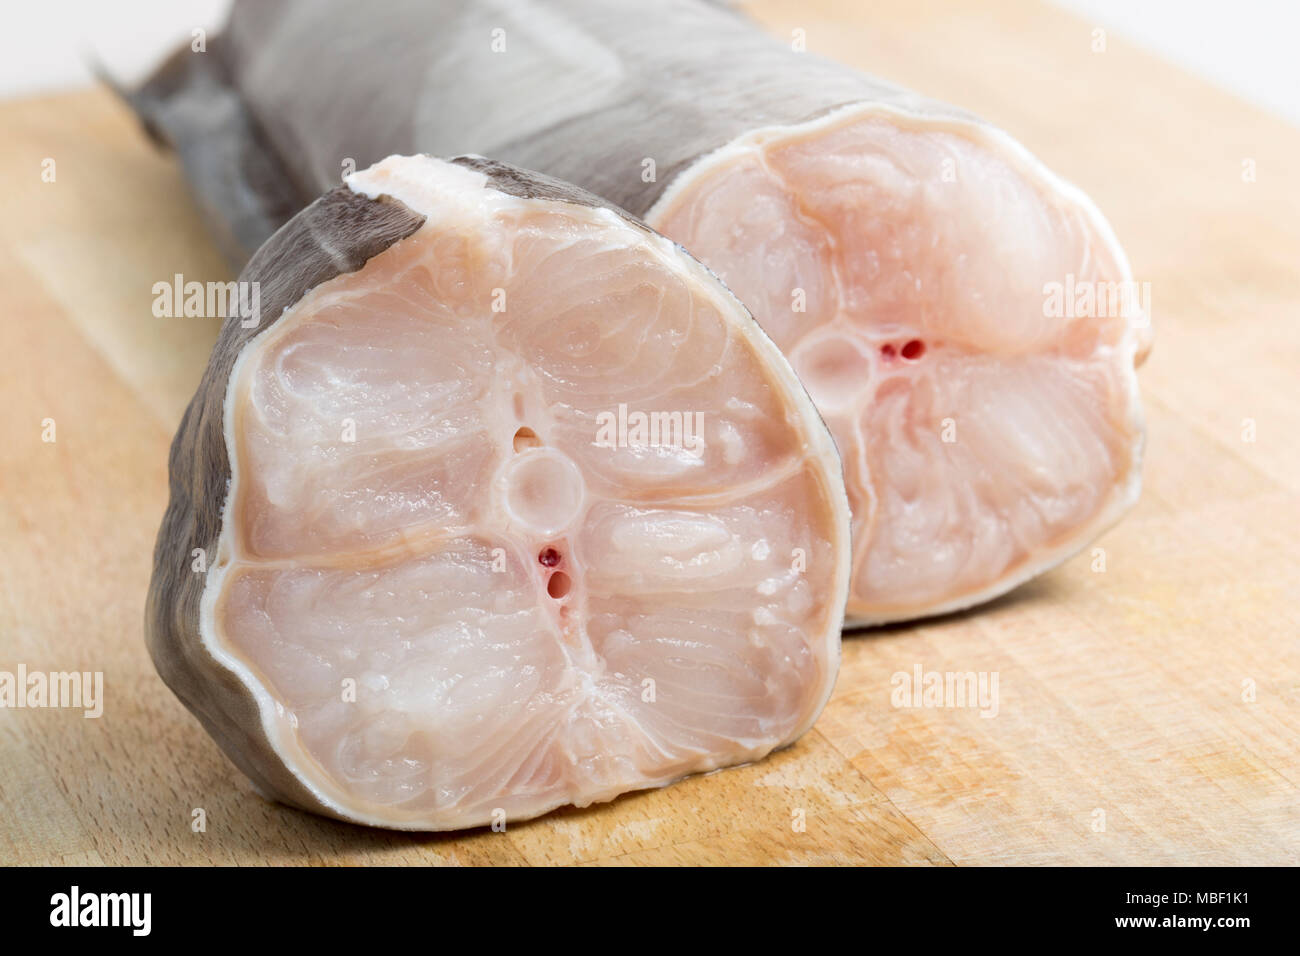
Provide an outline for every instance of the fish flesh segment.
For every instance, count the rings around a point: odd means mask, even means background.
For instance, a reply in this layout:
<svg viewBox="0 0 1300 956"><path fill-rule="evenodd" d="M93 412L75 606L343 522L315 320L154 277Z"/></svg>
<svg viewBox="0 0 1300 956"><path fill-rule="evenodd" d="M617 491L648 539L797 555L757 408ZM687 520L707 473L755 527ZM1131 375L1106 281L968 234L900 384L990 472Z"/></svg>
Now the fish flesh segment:
<svg viewBox="0 0 1300 956"><path fill-rule="evenodd" d="M171 500L159 533L145 625L158 671L264 794L341 819L393 828L444 830L517 820L757 759L795 740L811 726L833 689L851 560L849 510L833 440L786 360L732 294L679 247L581 190L489 160L393 156L354 175L293 218L253 256L239 281L260 283L263 320L254 328L229 318L171 450Z"/></svg>
<svg viewBox="0 0 1300 956"><path fill-rule="evenodd" d="M791 359L830 425L844 458L857 538L848 620L865 625L956 610L995 597L1079 550L1122 515L1138 498L1144 429L1135 371L1150 345L1148 317L1123 251L1097 208L1003 132L967 113L790 47L720 5L689 0L385 0L364 5L330 0L244 1L206 55L178 54L134 100L155 131L182 151L199 195L237 259L284 218L338 178L341 163L368 163L392 152L481 153L557 176L605 197L685 246L726 281ZM1087 290L1092 306L1075 309L1052 298L1058 290Z"/></svg>
<svg viewBox="0 0 1300 956"><path fill-rule="evenodd" d="M972 127L973 140L948 128L868 105L847 107L801 127L751 133L697 164L659 200L647 219L716 269L788 356L830 426L842 454L857 536L849 620L877 623L961 609L999 595L1084 547L1138 498L1144 427L1134 370L1148 344L1146 320L1127 263L1091 204L994 132ZM1102 309L1066 308L1067 288L1102 295ZM960 187L929 175L948 167L978 184ZM1054 312L1051 287L1059 287L1061 302ZM804 301L792 310L791 289Z"/></svg>

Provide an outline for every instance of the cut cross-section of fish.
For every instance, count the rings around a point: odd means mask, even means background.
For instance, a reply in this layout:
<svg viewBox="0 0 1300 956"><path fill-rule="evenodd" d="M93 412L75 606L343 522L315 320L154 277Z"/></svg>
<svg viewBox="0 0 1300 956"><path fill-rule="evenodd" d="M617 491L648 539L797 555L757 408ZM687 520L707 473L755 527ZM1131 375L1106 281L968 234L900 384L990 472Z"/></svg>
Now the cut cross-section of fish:
<svg viewBox="0 0 1300 956"><path fill-rule="evenodd" d="M211 54L178 53L132 100L154 130L178 147L198 193L237 256L336 178L343 156L368 161L395 152L479 152L546 173L598 193L683 245L725 280L792 360L841 446L854 513L856 550L848 619L861 625L952 611L997 596L1077 551L1125 512L1138 497L1143 429L1135 369L1151 344L1145 298L1110 227L1087 197L1054 175L1007 134L967 113L805 52L796 52L721 4L691 0L382 0L362 5L343 0L239 0ZM322 49L354 68L317 76Z"/></svg>
<svg viewBox="0 0 1300 956"><path fill-rule="evenodd" d="M228 322L172 450L172 499L159 538L147 620L150 648L161 673L237 763L269 796L344 819L396 828L451 829L535 816L565 804L584 805L759 757L798 738L814 721L832 689L851 564L848 505L832 438L788 363L735 298L681 248L579 190L483 159L440 160L394 156L362 172L290 221L254 258L240 280L262 283L263 327ZM195 548L213 556L205 575L190 573Z"/></svg>
<svg viewBox="0 0 1300 956"><path fill-rule="evenodd" d="M875 623L959 609L999 595L1079 549L1120 516L1138 496L1143 426L1134 370L1150 340L1140 296L1109 228L1085 197L1050 174L1003 133L965 120L912 117L889 107L862 103L801 124L756 130L700 161L663 196L646 218L718 271L785 351L831 428L844 460L856 536L849 623Z"/></svg>

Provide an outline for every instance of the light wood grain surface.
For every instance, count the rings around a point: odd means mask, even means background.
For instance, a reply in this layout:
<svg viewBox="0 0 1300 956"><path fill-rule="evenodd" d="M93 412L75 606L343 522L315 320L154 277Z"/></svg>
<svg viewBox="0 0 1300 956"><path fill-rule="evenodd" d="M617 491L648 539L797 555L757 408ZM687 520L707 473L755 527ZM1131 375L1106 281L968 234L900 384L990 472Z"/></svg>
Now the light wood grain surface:
<svg viewBox="0 0 1300 956"><path fill-rule="evenodd" d="M1088 552L981 611L847 636L837 691L819 723L799 744L760 763L493 832L432 836L365 830L263 802L154 674L142 640L142 615L155 531L164 507L166 449L218 330L215 320L153 318L151 284L173 276L226 278L171 157L154 152L124 109L102 90L0 104L0 323L0 669L104 671L105 712L97 721L70 710L0 710L0 863L499 863L832 863L1297 863L1300 850L1300 131L1109 36L1104 53L1092 52L1094 25L1036 3L768 1L748 5L778 35L805 29L809 48L967 107L1004 127L1099 202L1128 248L1137 278L1151 283L1157 345L1141 376L1150 429L1144 493L1137 510L1101 540L1107 569L1095 572ZM891 707L891 674L923 669L997 673L999 712ZM191 831L193 809L206 810L207 832ZM56 182L41 181L43 159L55 159ZM57 441L40 440L45 418L56 420Z"/></svg>

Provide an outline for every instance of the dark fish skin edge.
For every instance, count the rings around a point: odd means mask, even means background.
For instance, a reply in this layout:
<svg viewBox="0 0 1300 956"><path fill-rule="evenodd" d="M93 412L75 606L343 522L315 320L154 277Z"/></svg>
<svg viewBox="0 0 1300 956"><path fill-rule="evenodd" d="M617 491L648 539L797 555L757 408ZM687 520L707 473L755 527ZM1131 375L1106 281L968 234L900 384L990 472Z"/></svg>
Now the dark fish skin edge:
<svg viewBox="0 0 1300 956"><path fill-rule="evenodd" d="M368 260L419 229L426 219L394 200L371 200L340 185L307 207L272 236L253 257L238 278L243 282L259 282L263 320L255 327L243 328L238 314L227 318L172 444L169 459L170 499L158 534L145 617L146 641L156 668L169 687L198 718L231 759L266 794L306 809L331 814L280 762L266 758L275 751L265 736L256 700L241 680L206 649L199 634L200 603L207 575L191 571L191 553L202 547L210 566L214 562L231 475L224 429L224 404L232 368L242 350L312 288L339 275L359 270Z"/></svg>

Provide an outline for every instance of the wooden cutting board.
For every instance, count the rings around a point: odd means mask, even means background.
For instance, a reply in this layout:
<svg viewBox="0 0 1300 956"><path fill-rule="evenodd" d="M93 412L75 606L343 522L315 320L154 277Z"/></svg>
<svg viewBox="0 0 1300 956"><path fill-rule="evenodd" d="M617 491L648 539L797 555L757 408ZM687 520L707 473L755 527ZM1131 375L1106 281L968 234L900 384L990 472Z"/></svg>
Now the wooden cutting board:
<svg viewBox="0 0 1300 956"><path fill-rule="evenodd" d="M1145 492L1136 511L1102 539L1104 572L1090 551L980 611L848 636L836 694L813 732L765 762L493 832L435 836L370 831L263 802L155 675L144 648L141 621L155 531L164 507L166 449L218 330L215 321L153 318L151 284L173 276L225 278L172 157L155 153L124 109L102 90L1 104L0 308L5 330L0 367L0 669L104 671L105 713L97 720L66 710L0 710L0 863L1091 863L1294 863L1300 860L1300 140L1300 131L1111 37L1094 53L1095 25L1027 0L977 6L966 2L766 0L749 6L779 36L803 29L809 48L967 107L1006 128L1100 203L1129 249L1137 279L1151 283L1157 347L1141 374L1150 430ZM999 712L892 707L891 675L923 670L997 673ZM42 442L43 420L54 419L56 441ZM42 181L43 160L55 160L55 182ZM194 809L205 810L206 831L193 832Z"/></svg>

